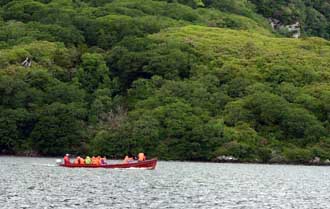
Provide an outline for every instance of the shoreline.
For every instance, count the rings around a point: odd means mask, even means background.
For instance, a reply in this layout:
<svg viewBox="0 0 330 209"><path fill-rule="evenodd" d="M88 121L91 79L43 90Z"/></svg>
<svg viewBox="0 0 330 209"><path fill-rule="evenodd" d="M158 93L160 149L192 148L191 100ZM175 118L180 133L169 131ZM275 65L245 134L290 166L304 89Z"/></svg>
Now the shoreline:
<svg viewBox="0 0 330 209"><path fill-rule="evenodd" d="M180 162L199 163L203 163L222 164L243 164L250 165L248 164L254 165L252 164L259 165L283 165L302 166L310 166L325 167L330 166L330 164L328 163L311 163L307 162L303 163L291 162L272 162L274 163L268 162L261 162L241 161L211 161L213 160L207 161L201 161L177 160L167 160L161 159L158 161L169 162ZM0 157L6 157L35 158L51 158L55 159L57 158L62 160L63 156L34 156L20 155L16 155L0 154ZM107 158L107 160L112 160L119 161L123 159Z"/></svg>

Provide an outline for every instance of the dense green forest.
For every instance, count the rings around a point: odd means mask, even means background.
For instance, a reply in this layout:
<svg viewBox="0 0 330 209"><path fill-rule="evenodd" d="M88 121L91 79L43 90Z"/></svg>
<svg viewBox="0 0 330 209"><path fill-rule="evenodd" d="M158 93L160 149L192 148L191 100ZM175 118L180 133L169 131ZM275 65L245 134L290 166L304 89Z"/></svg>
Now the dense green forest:
<svg viewBox="0 0 330 209"><path fill-rule="evenodd" d="M128 152L136 153L143 151L148 155L167 160L195 160L208 161L220 156L233 156L241 161L256 162L284 162L305 163L319 156L323 162L330 158L330 42L325 39L330 38L330 1L288 0L275 1L271 0L64 0L0 0L0 154L56 156L66 153L79 154L99 154L114 158L120 158ZM286 37L286 33L272 30L267 18L275 18L283 24L301 23L302 38L297 39Z"/></svg>

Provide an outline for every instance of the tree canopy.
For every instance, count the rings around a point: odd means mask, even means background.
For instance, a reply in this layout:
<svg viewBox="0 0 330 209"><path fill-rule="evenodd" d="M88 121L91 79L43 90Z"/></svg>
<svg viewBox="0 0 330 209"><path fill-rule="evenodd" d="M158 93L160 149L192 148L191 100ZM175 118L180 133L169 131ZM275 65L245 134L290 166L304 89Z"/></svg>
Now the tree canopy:
<svg viewBox="0 0 330 209"><path fill-rule="evenodd" d="M214 160L217 156L227 155L249 162L286 162L305 163L319 156L323 161L330 158L330 42L326 40L330 37L329 17L330 9L328 1L298 1L220 0L56 0L1 0L0 5L0 154L16 154L53 156L71 153L106 155L115 158L120 158L128 152L144 152L148 155L170 160ZM272 30L268 22L269 17L276 18L285 25L300 21L303 38L293 39Z"/></svg>

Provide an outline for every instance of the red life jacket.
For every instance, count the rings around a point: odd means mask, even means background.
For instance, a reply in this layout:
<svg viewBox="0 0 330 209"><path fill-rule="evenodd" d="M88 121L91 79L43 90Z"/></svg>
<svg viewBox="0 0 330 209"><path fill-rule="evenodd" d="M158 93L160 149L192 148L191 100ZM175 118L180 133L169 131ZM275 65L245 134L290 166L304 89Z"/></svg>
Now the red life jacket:
<svg viewBox="0 0 330 209"><path fill-rule="evenodd" d="M67 165L71 164L70 160L68 156L65 156L64 159L64 164Z"/></svg>

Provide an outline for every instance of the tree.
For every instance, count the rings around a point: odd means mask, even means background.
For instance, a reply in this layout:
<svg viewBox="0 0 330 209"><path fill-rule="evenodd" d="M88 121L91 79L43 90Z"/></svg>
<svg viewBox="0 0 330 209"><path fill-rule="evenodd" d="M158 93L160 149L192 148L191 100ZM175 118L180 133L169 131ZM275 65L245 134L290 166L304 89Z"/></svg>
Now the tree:
<svg viewBox="0 0 330 209"><path fill-rule="evenodd" d="M284 134L286 134L288 138L292 138L300 140L297 142L305 145L312 142L316 142L323 136L325 136L326 132L324 128L314 115L311 114L307 111L301 108L290 108L284 115L283 121L281 123L282 128L285 130Z"/></svg>
<svg viewBox="0 0 330 209"><path fill-rule="evenodd" d="M79 150L81 146L84 141L84 124L82 120L84 116L84 110L78 105L73 103L69 104L54 103L44 107L44 108L39 111L36 119L37 121L35 127L34 127L30 137L32 144L33 149L37 151L38 153L46 155L56 155L75 152L75 151Z"/></svg>
<svg viewBox="0 0 330 209"><path fill-rule="evenodd" d="M29 128L26 126L30 120L30 116L28 112L24 109L20 108L21 109L6 109L2 107L0 113L0 153L9 153L11 154L22 150L23 144L25 143L24 140L25 134L27 134L23 132L28 132Z"/></svg>
<svg viewBox="0 0 330 209"><path fill-rule="evenodd" d="M78 77L79 81L84 89L89 93L92 93L94 92L99 88L111 87L111 81L108 69L107 68L106 64L102 56L102 55L94 53L93 54L89 53L87 53L82 56L82 62L80 70L79 68Z"/></svg>

